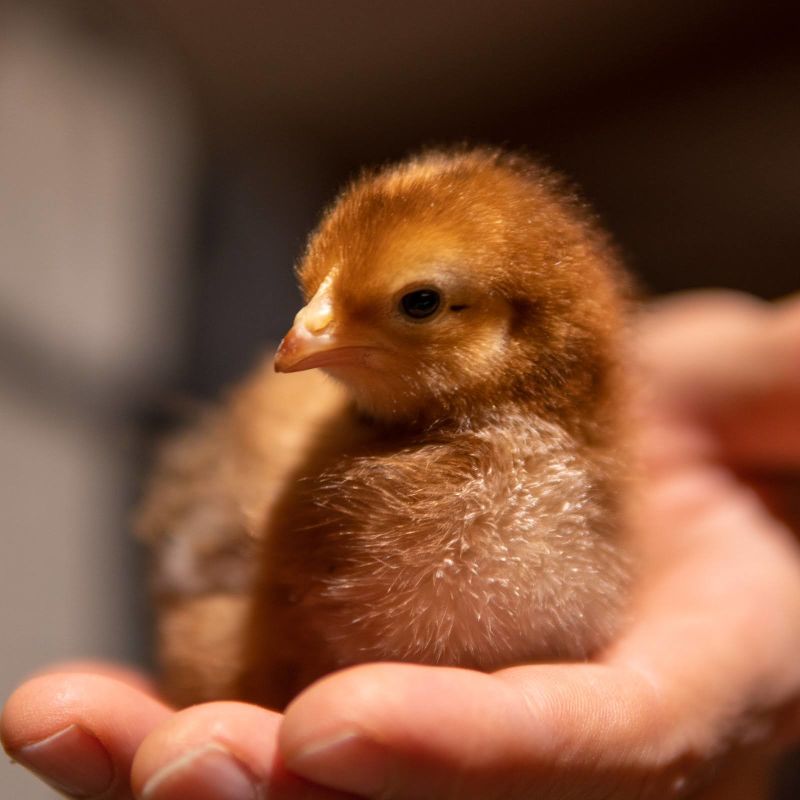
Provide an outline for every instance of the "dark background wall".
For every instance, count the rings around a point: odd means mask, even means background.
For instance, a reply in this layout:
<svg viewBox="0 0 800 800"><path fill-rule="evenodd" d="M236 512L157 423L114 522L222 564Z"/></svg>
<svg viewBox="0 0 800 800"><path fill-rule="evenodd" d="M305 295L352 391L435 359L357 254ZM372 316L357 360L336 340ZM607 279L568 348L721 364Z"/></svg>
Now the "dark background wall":
<svg viewBox="0 0 800 800"><path fill-rule="evenodd" d="M708 285L732 287L774 298L800 286L800 63L797 20L792 3L649 0L499 2L407 0L402 3L300 1L270 5L253 0L224 4L201 0L145 1L128 21L170 53L191 90L205 147L197 213L197 246L192 265L194 314L184 377L191 388L210 390L240 372L264 339L279 337L293 310L290 267L321 209L342 182L363 166L397 158L424 145L468 141L527 148L576 180L614 233L644 284L655 293ZM106 7L108 21L119 18Z"/></svg>

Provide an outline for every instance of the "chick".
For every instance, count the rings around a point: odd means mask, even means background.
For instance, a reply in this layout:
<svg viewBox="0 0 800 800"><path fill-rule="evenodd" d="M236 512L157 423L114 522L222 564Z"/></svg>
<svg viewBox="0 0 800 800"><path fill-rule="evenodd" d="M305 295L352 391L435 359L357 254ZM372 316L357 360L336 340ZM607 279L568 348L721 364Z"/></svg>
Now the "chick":
<svg viewBox="0 0 800 800"><path fill-rule="evenodd" d="M303 688L327 672L366 661L399 660L491 670L520 662L584 658L606 644L615 630L627 580L619 495L625 478L623 352L627 281L605 236L557 178L524 158L493 150L428 153L360 179L343 192L313 235L297 272L306 303L274 356L277 372L302 374L268 378L262 369L196 437L183 440L185 468L163 468L148 510L150 537L160 542L165 592L161 645L173 686L185 700L233 696L281 709ZM319 367L336 383L302 381ZM171 490L173 512L156 520ZM191 594L187 574L204 576ZM212 555L199 570L203 547ZM207 466L197 469L204 447Z"/></svg>

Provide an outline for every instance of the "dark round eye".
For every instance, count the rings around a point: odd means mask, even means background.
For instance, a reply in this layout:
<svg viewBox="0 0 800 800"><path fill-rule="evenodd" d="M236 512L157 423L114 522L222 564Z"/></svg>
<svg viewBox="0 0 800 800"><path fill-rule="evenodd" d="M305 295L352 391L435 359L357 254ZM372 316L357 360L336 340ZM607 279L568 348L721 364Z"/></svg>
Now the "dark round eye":
<svg viewBox="0 0 800 800"><path fill-rule="evenodd" d="M414 319L424 319L434 314L440 306L440 296L438 292L432 289L421 289L405 294L401 299L401 307L404 314Z"/></svg>

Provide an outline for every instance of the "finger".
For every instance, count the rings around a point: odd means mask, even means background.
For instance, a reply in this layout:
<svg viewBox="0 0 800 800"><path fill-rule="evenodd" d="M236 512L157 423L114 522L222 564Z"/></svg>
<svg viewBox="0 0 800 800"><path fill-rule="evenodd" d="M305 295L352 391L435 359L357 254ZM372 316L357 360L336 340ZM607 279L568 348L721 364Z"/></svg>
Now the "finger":
<svg viewBox="0 0 800 800"><path fill-rule="evenodd" d="M765 326L769 323L771 306L748 295L724 291L706 291L668 296L647 305L636 321L636 335L633 341L639 361L645 368L647 376L653 376L660 390L668 392L671 399L696 403L717 403L727 392L727 387L751 380L745 369L752 369L753 341L761 341Z"/></svg>
<svg viewBox="0 0 800 800"><path fill-rule="evenodd" d="M266 797L277 800L338 800L343 797L341 793L315 786L287 772L277 753L276 737L281 718L279 714L256 706L230 702L215 702L192 707L175 714L149 735L140 748L133 765L132 783L136 796L148 800L254 800Z"/></svg>
<svg viewBox="0 0 800 800"><path fill-rule="evenodd" d="M724 402L731 391L755 382L763 367L759 359L775 316L775 307L748 295L725 291L706 291L668 296L650 304L637 318L634 342L639 359L648 374L654 376L660 388L666 390L675 400L710 405Z"/></svg>
<svg viewBox="0 0 800 800"><path fill-rule="evenodd" d="M492 675L454 669L395 664L358 667L330 677L310 688L289 707L280 734L281 751L289 769L311 780L367 797L419 799L453 797L480 800L565 796L607 797L609 784L620 789L614 798L636 797L654 770L631 773L630 764L657 764L666 783L675 779L680 764L670 765L670 754L650 751L649 746L664 717L659 699L641 676L602 665L533 666ZM555 773L567 761L570 767L558 774L558 795L550 794Z"/></svg>
<svg viewBox="0 0 800 800"><path fill-rule="evenodd" d="M729 292L698 292L655 303L639 318L636 341L639 360L651 383L654 404L700 420L714 431L723 455L733 462L755 467L786 468L800 466L800 426L796 423L800 410L800 295L776 304L768 304L748 296Z"/></svg>
<svg viewBox="0 0 800 800"><path fill-rule="evenodd" d="M4 707L0 728L3 745L10 756L66 796L85 797L102 797L108 800L130 799L129 774L134 755L144 737L173 712L167 706L133 686L103 675L56 673L35 677L16 690Z"/></svg>

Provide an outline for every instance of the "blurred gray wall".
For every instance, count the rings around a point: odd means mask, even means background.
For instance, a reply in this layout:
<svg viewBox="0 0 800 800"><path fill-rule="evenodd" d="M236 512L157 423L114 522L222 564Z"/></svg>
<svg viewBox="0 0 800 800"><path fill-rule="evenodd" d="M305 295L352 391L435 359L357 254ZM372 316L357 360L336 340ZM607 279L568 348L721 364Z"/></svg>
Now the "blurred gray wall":
<svg viewBox="0 0 800 800"><path fill-rule="evenodd" d="M183 306L181 288L192 149L183 99L172 76L151 54L110 42L69 14L28 3L0 10L0 531L0 698L28 673L56 660L95 657L140 658L142 636L132 623L132 599L139 592L136 556L124 527L133 442L127 421L137 401L165 378L179 350ZM52 793L4 761L0 762L0 795L4 798L53 797Z"/></svg>

